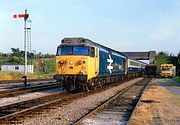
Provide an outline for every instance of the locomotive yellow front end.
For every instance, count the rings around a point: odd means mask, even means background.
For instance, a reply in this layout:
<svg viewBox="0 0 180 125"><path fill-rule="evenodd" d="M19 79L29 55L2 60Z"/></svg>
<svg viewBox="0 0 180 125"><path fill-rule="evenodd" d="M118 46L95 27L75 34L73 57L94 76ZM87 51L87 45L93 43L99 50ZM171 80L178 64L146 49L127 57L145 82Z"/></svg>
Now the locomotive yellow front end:
<svg viewBox="0 0 180 125"><path fill-rule="evenodd" d="M59 77L56 79L59 81L64 80L64 79L69 77L70 78L74 78L78 79L77 78L82 81L86 81L87 77L88 69L88 58L85 56L65 55L67 56L57 56L56 59L56 74L59 74Z"/></svg>
<svg viewBox="0 0 180 125"><path fill-rule="evenodd" d="M58 47L56 57L56 74L54 77L57 81L61 81L64 89L68 90L66 91L74 90L85 87L88 80L98 75L98 67L99 63L97 53L97 48L86 44L84 40L82 39L76 39L72 38L74 39L65 39L63 40L61 45Z"/></svg>
<svg viewBox="0 0 180 125"><path fill-rule="evenodd" d="M174 75L174 69L173 64L161 64L161 74L160 72L162 78L163 77L168 77L172 78Z"/></svg>

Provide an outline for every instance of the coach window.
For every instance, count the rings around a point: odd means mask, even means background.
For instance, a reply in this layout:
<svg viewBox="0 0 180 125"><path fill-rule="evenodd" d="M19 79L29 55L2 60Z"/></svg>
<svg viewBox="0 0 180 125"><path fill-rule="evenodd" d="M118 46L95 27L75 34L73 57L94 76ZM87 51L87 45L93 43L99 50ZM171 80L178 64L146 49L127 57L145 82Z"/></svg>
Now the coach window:
<svg viewBox="0 0 180 125"><path fill-rule="evenodd" d="M89 52L90 56L90 57L94 57L95 53L95 51L94 47L90 47L90 54Z"/></svg>

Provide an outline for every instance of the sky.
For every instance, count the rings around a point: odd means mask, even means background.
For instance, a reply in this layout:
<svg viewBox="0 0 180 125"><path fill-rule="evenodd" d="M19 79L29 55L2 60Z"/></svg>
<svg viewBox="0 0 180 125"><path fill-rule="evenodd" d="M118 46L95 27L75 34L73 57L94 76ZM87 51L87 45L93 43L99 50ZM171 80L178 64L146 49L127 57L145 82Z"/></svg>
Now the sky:
<svg viewBox="0 0 180 125"><path fill-rule="evenodd" d="M125 51L164 51L176 55L180 50L180 0L0 0L0 52L11 52L11 48L20 48L20 51L24 49L24 19L14 19L11 15L23 13L26 8L29 15L28 19L32 21L31 28L31 34L32 50L36 50L37 52L55 54L57 46L60 44L62 39L66 37L83 37L103 45L122 52Z"/></svg>

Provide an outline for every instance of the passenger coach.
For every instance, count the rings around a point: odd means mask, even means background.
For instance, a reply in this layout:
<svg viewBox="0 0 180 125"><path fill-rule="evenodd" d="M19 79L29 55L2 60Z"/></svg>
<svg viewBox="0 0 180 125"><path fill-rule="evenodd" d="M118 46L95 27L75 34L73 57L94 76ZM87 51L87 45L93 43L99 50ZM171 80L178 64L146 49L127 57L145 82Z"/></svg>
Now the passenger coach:
<svg viewBox="0 0 180 125"><path fill-rule="evenodd" d="M129 76L134 76L132 77L141 76L145 71L145 69L146 63L136 60L130 59L128 59L128 72Z"/></svg>

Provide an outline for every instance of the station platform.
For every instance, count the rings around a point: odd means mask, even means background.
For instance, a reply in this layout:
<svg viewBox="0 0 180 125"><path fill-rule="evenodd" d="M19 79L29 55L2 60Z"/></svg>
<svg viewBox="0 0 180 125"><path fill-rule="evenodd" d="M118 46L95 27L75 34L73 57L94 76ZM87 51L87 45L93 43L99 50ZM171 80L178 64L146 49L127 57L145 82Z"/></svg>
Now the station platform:
<svg viewBox="0 0 180 125"><path fill-rule="evenodd" d="M171 79L153 79L143 95L139 104L132 117L132 119L129 123L129 125L140 125L138 124L147 125L180 125L180 83L178 83Z"/></svg>

